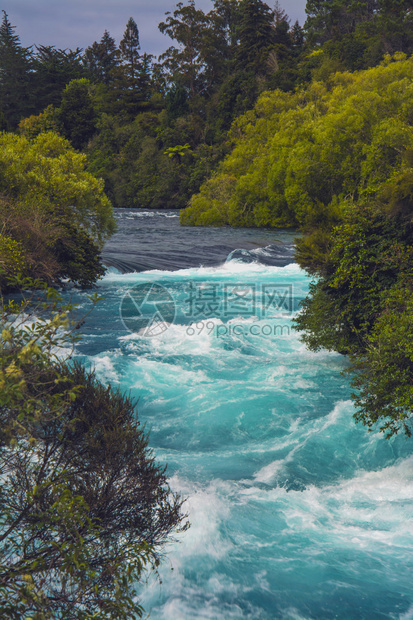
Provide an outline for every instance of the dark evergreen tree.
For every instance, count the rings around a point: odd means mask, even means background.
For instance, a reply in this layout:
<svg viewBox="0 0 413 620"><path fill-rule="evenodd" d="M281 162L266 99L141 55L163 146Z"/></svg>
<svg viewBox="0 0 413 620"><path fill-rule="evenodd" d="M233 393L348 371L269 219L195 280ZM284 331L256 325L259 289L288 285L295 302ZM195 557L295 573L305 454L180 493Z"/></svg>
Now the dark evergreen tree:
<svg viewBox="0 0 413 620"><path fill-rule="evenodd" d="M94 134L96 127L96 120L92 100L89 91L90 83L85 79L74 80L67 85L63 93L60 111L60 118L65 137L69 139L75 149L79 149L83 147Z"/></svg>
<svg viewBox="0 0 413 620"><path fill-rule="evenodd" d="M83 62L93 79L108 85L113 82L114 76L114 69L119 65L119 51L116 46L115 40L110 35L106 29L99 43L95 42L84 51Z"/></svg>
<svg viewBox="0 0 413 620"><path fill-rule="evenodd" d="M375 16L377 25L377 35L381 37L382 41L383 50L388 53L393 53L397 51L401 51L410 54L413 52L413 5L412 0L377 0L374 4L378 5L377 11Z"/></svg>
<svg viewBox="0 0 413 620"><path fill-rule="evenodd" d="M140 64L138 73L137 78L137 85L139 92L141 101L146 101L150 98L152 91L152 65L153 55L149 54L145 52L141 55L140 60Z"/></svg>
<svg viewBox="0 0 413 620"><path fill-rule="evenodd" d="M290 32L292 41L292 47L296 53L300 53L303 47L305 38L304 31L297 20L294 24Z"/></svg>
<svg viewBox="0 0 413 620"><path fill-rule="evenodd" d="M188 99L188 94L186 89L182 85L178 83L173 85L168 91L165 98L166 107L168 114L169 119L172 120L185 115L189 112Z"/></svg>
<svg viewBox="0 0 413 620"><path fill-rule="evenodd" d="M267 70L266 64L270 53L274 46L275 42L275 34L273 22L274 18L274 14L266 4L260 0L242 0L240 4L240 22L238 32L239 43L236 56L236 63L238 68L244 71L250 71L255 74L266 74Z"/></svg>
<svg viewBox="0 0 413 620"><path fill-rule="evenodd" d="M305 27L311 44L321 44L329 40L336 38L339 34L343 34L348 31L349 23L348 25L346 2L343 0L307 0L306 9L307 19L305 23Z"/></svg>
<svg viewBox="0 0 413 620"><path fill-rule="evenodd" d="M15 28L9 21L7 14L3 10L3 17L0 29L0 104L1 122L4 129L14 129L20 120L32 112L32 99L29 88L31 65L31 53L29 49L21 46L19 37L15 32Z"/></svg>
<svg viewBox="0 0 413 620"><path fill-rule="evenodd" d="M59 107L63 91L69 82L76 79L80 79L85 77L86 71L82 63L82 51L79 47L74 50L66 50L56 49L52 46L39 46L34 57L33 67L34 71L32 77L32 90L36 105L36 112L40 112L50 105Z"/></svg>
<svg viewBox="0 0 413 620"><path fill-rule="evenodd" d="M127 23L125 32L119 46L120 57L122 62L122 69L128 80L129 86L131 88L135 88L137 81L137 77L140 70L140 54L139 31L136 23L131 16Z"/></svg>
<svg viewBox="0 0 413 620"><path fill-rule="evenodd" d="M274 12L274 48L270 53L269 58L267 62L269 71L272 69L272 74L269 72L267 80L270 89L278 88L285 91L293 90L297 82L298 73L297 70L297 56L302 50L304 35L297 21L290 31L290 19L277 1Z"/></svg>
<svg viewBox="0 0 413 620"><path fill-rule="evenodd" d="M325 70L330 64L330 72L346 68L352 70L362 69L377 64L385 54L400 51L410 54L413 50L413 8L411 0L370 0L346 2L345 0L308 0L306 8L307 16L305 27L308 42L311 47L323 45L324 59L321 68L314 74L319 80L326 77Z"/></svg>
<svg viewBox="0 0 413 620"><path fill-rule="evenodd" d="M140 54L139 32L135 21L131 17L128 21L124 35L119 46L119 54L120 64L114 69L112 73L115 77L114 84L119 111L124 111L130 116L134 116L147 107L147 102L151 96L152 88L152 55L144 53Z"/></svg>

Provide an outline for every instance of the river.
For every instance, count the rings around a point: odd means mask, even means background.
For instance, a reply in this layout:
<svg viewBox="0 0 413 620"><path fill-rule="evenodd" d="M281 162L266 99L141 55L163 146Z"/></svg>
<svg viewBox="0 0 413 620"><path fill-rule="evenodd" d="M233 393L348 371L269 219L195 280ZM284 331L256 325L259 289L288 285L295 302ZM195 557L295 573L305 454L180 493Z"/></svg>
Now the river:
<svg viewBox="0 0 413 620"><path fill-rule="evenodd" d="M159 463L167 463L171 487L186 496L191 528L170 545L160 571L162 583L151 577L142 589L142 603L151 620L242 619L260 620L413 619L413 441L401 436L389 440L354 423L345 358L332 352L308 352L290 325L310 280L293 261L292 231L180 228L177 213L118 210L119 231L105 247L104 259L110 270L97 286L103 298L86 322L76 354L95 366L99 379L130 392L138 401L138 415L150 433L150 442ZM74 299L84 308L88 307L83 294Z"/></svg>

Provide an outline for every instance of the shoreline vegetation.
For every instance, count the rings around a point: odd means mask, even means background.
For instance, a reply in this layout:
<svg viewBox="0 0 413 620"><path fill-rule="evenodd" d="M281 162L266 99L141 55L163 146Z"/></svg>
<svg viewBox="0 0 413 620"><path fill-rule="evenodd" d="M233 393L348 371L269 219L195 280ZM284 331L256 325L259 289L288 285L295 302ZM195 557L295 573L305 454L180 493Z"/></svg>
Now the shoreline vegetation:
<svg viewBox="0 0 413 620"><path fill-rule="evenodd" d="M140 426L136 413L136 403L113 387L102 385L93 372L71 358L80 319L72 320L73 308L63 303L57 291L27 280L18 282L21 288L35 287L36 293L22 292L20 299L2 300L0 360L0 463L2 478L0 490L0 617L19 620L29 616L38 620L60 617L71 619L127 619L144 615L136 590L146 571L156 570L162 557L164 544L188 527L182 498L172 492L168 484L164 468L157 465L148 444L148 436ZM100 300L95 294L90 300L92 308Z"/></svg>
<svg viewBox="0 0 413 620"><path fill-rule="evenodd" d="M158 59L140 50L138 26L132 17L118 46L108 31L86 49L24 48L4 10L0 30L0 285L2 300L0 363L0 471L4 480L0 492L0 615L10 618L124 618L143 615L134 590L145 569L158 566L165 542L187 527L182 499L171 492L164 470L156 465L130 399L98 382L93 372L55 353L70 346L80 322L70 323L71 307L64 306L53 288L65 281L89 289L104 272L100 254L104 243L116 229L112 206L152 209L181 208L181 224L269 227L298 227L297 262L315 279L295 323L309 349L327 348L350 356L357 421L391 435L402 431L410 437L413 405L413 59L413 12L408 1L382 0L349 3L342 0L307 0L305 27L292 23L277 1L274 10L260 0L216 0L209 14L198 9L194 0L178 4L158 27L173 43Z"/></svg>

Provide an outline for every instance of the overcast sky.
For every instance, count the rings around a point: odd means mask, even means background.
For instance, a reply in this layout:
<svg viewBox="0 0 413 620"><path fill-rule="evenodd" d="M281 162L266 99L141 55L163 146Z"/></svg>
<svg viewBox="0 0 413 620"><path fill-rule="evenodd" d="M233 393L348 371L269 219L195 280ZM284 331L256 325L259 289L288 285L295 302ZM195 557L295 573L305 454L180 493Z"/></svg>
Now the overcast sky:
<svg viewBox="0 0 413 620"><path fill-rule="evenodd" d="M0 8L8 14L10 22L15 26L23 46L38 45L53 45L57 48L86 48L101 37L106 28L119 44L130 15L134 18L138 26L140 34L141 51L159 55L171 44L170 38L160 33L157 27L159 22L163 21L166 11L172 11L178 0L28 0L0 0ZM286 0L280 4L288 14L293 22L298 19L302 26L305 20L305 0ZM196 6L207 12L213 8L213 0L196 0ZM274 6L273 0L266 0L270 7Z"/></svg>

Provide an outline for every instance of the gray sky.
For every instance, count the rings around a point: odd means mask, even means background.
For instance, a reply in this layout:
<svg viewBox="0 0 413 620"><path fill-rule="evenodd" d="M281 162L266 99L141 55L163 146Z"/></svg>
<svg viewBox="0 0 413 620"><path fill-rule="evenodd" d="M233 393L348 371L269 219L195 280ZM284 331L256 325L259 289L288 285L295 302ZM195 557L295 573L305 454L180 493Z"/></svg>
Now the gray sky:
<svg viewBox="0 0 413 620"><path fill-rule="evenodd" d="M141 51L159 55L171 44L170 38L160 33L157 28L159 22L164 21L165 11L173 11L178 0L4 0L0 0L0 9L5 10L21 41L23 46L38 45L53 45L57 48L85 48L100 38L106 28L118 43L122 37L128 19L132 16L138 25L140 35ZM302 26L305 20L305 0L286 0L280 4L288 14L293 22L298 19ZM213 0L196 0L196 6L207 12L213 8ZM273 0L266 0L271 9L274 5Z"/></svg>

